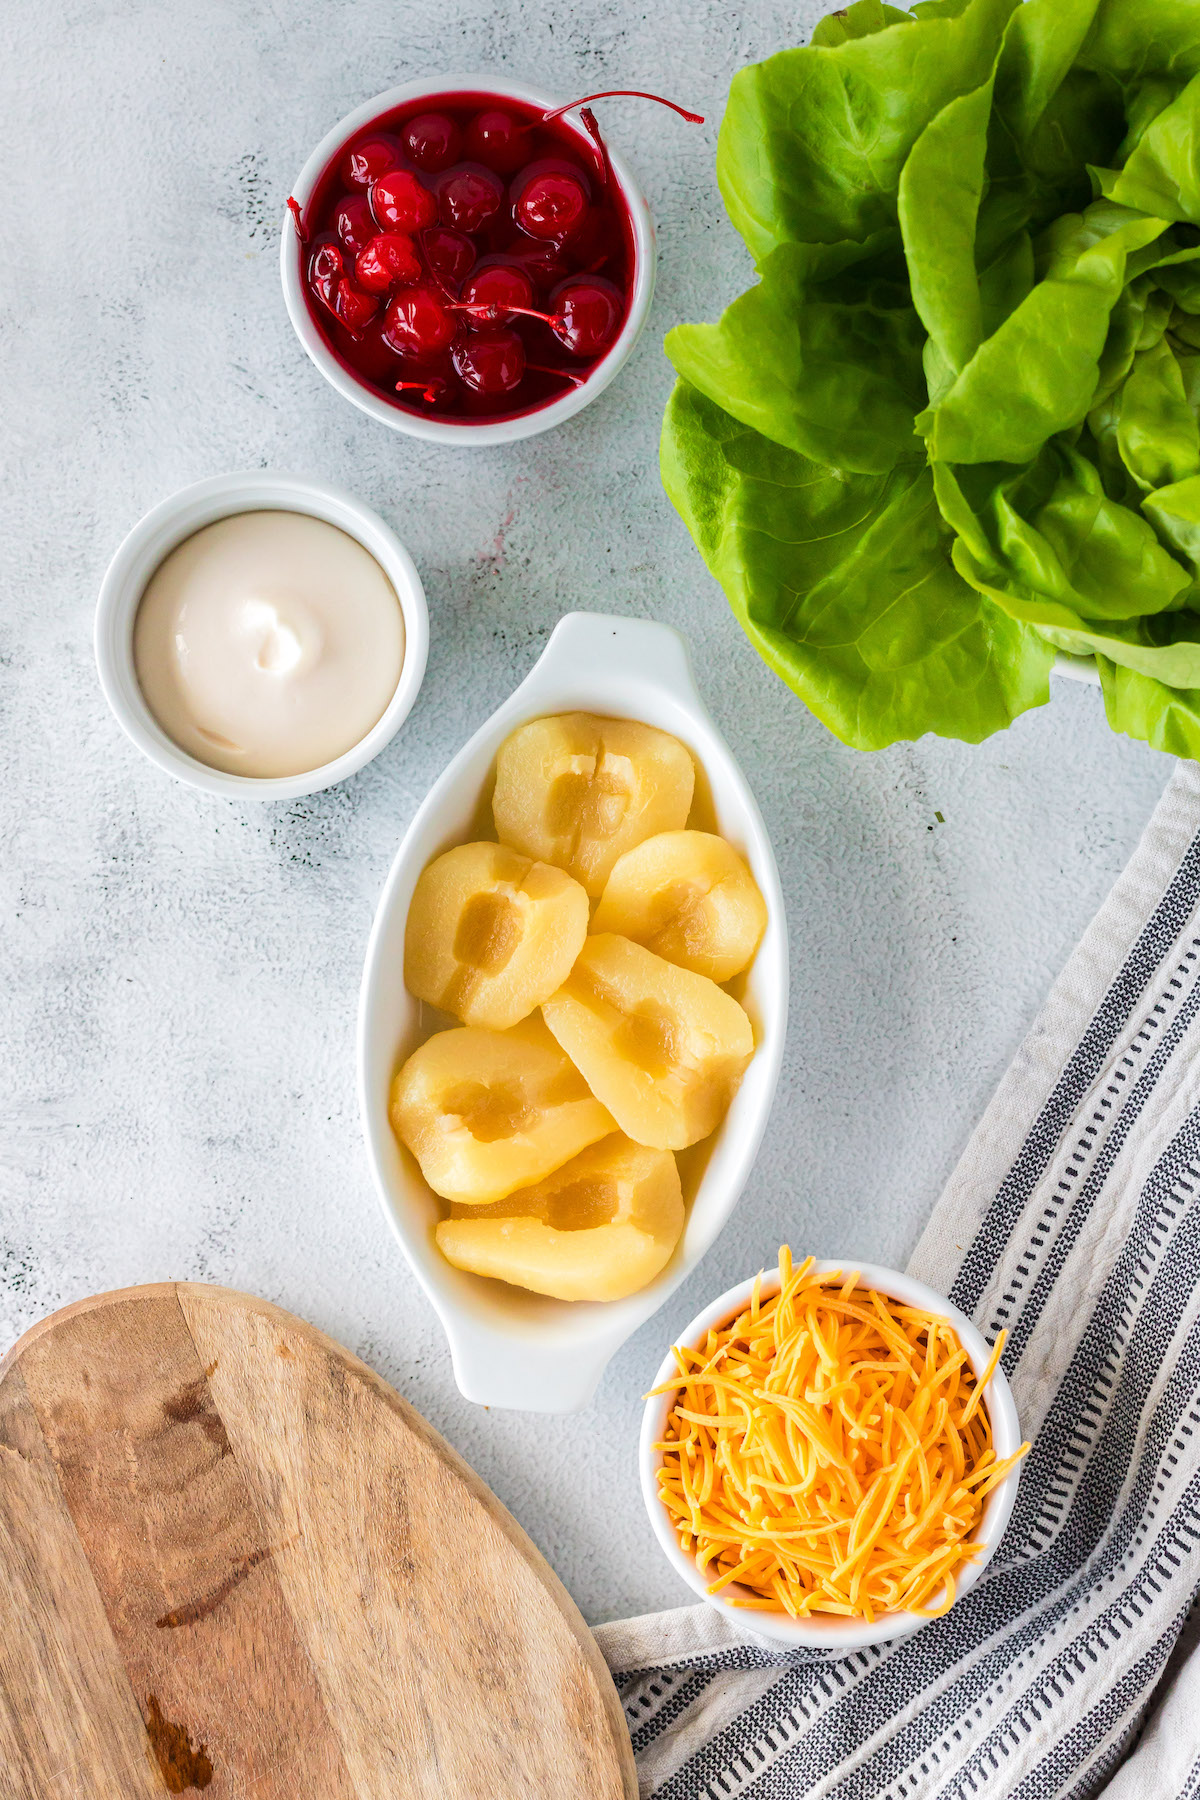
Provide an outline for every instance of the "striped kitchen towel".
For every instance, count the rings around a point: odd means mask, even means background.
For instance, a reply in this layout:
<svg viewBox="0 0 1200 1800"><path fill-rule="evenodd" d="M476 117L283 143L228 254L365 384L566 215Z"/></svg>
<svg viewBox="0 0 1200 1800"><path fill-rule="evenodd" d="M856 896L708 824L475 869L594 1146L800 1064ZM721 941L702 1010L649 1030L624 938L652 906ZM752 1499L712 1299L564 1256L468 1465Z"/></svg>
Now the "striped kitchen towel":
<svg viewBox="0 0 1200 1800"><path fill-rule="evenodd" d="M1200 1796L1200 1650L1186 1621L1200 1582L1200 769L1178 768L1133 859L1068 964L966 1150L911 1261L911 1270L971 1314L989 1341L1006 1326L1005 1365L1031 1448L1009 1530L987 1574L945 1616L898 1643L832 1659L812 1650L780 1654L702 1605L605 1626L596 1633L624 1698L644 1794L658 1800L970 1800L1080 1800L1103 1791L1112 1800L1164 1800Z"/></svg>

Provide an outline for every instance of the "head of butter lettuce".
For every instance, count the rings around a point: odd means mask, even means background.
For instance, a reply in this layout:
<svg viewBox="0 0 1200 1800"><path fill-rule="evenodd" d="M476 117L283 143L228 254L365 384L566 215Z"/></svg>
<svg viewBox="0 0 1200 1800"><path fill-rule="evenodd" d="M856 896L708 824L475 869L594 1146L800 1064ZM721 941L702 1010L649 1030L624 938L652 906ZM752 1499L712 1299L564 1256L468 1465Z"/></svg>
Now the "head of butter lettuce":
<svg viewBox="0 0 1200 1800"><path fill-rule="evenodd" d="M718 143L718 176L726 207L755 260L759 280L713 325L679 325L665 342L679 377L663 423L663 483L756 648L835 734L864 749L931 732L976 742L1045 700L1056 651L1095 655L1111 726L1173 753L1200 758L1200 12L1194 0L924 0L908 12L869 0L823 20L810 43L739 72Z"/></svg>

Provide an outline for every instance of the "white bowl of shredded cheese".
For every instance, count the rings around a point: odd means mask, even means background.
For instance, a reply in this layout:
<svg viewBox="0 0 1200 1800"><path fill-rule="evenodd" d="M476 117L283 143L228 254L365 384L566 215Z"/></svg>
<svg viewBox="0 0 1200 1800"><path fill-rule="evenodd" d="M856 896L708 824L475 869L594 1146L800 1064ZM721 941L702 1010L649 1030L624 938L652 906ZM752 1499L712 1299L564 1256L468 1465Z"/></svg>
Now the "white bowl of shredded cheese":
<svg viewBox="0 0 1200 1800"><path fill-rule="evenodd" d="M995 1553L1015 1504L1023 1446L1013 1397L998 1361L1003 1335L990 1347L970 1320L942 1296L907 1275L869 1264L812 1261L792 1267L784 1250L780 1270L766 1271L721 1295L686 1328L658 1370L644 1413L640 1444L642 1490L652 1528L667 1558L689 1587L738 1629L787 1646L818 1647L835 1656L909 1634L962 1600ZM878 1595L912 1594L912 1606L886 1606Z"/></svg>

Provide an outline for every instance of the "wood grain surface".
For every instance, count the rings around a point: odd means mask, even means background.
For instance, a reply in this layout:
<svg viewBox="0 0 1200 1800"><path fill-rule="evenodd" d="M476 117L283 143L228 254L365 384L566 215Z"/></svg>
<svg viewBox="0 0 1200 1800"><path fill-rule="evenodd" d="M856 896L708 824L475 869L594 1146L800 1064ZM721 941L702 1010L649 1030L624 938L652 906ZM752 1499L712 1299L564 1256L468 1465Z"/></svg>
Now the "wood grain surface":
<svg viewBox="0 0 1200 1800"><path fill-rule="evenodd" d="M634 1762L617 1694L585 1624L550 1568L491 1492L419 1415L360 1361L296 1318L244 1294L197 1284L167 1284L98 1296L52 1315L24 1336L0 1366L0 1794L3 1800L129 1800L201 1790L218 1800L636 1800Z"/></svg>

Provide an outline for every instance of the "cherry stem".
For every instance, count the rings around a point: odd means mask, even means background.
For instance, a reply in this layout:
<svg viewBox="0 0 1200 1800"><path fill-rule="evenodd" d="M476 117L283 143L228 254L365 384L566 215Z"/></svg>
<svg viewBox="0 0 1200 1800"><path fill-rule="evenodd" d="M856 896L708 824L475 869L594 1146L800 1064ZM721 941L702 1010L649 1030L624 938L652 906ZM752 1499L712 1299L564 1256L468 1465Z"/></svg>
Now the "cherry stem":
<svg viewBox="0 0 1200 1800"><path fill-rule="evenodd" d="M415 380L400 380L395 383L395 389L399 392L409 389L419 390L424 401L429 404L435 403L444 384L437 376L426 382Z"/></svg>
<svg viewBox="0 0 1200 1800"><path fill-rule="evenodd" d="M287 208L291 212L299 241L303 245L308 244L310 235L308 229L305 224L300 206L293 196L289 196L287 200Z"/></svg>
<svg viewBox="0 0 1200 1800"><path fill-rule="evenodd" d="M596 147L598 167L598 183L602 191L607 187L609 174L608 152L600 131L598 123L590 107L584 106L581 110L581 118Z"/></svg>
<svg viewBox="0 0 1200 1800"><path fill-rule="evenodd" d="M563 369L527 362L525 366L527 371L540 372L569 382L576 387L582 386L586 378Z"/></svg>
<svg viewBox="0 0 1200 1800"><path fill-rule="evenodd" d="M452 303L450 310L461 310L473 317L492 324L504 315L517 314L537 319L552 326L556 322L561 322L561 314L549 314L507 302L459 302Z"/></svg>
<svg viewBox="0 0 1200 1800"><path fill-rule="evenodd" d="M640 90L608 90L594 93L543 114L539 122L543 126L565 113L582 107L593 101L614 97L636 97L650 100L667 107L688 122L704 124L704 116L687 110L660 96Z"/></svg>

